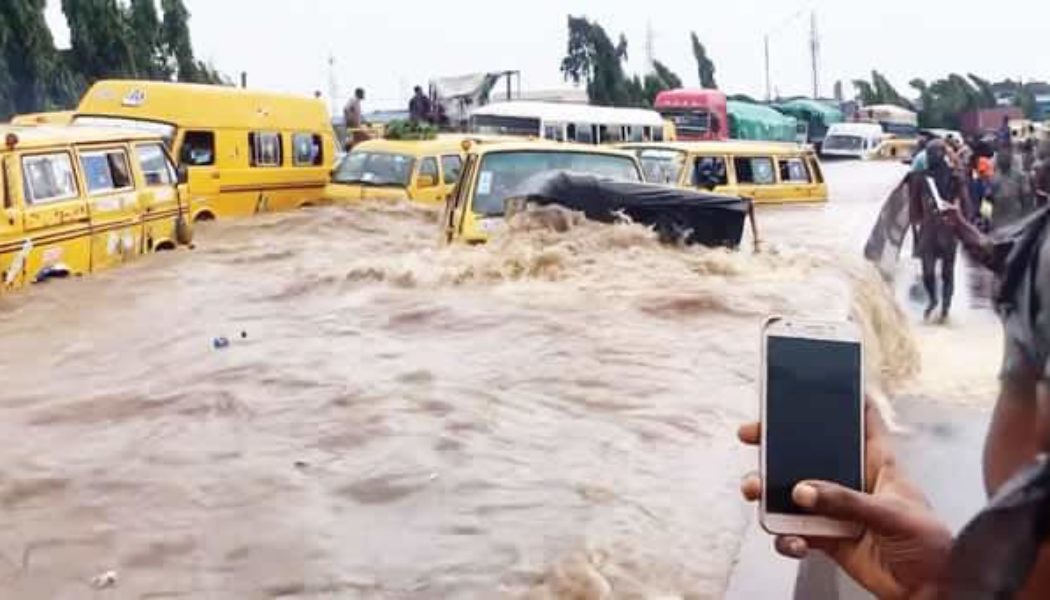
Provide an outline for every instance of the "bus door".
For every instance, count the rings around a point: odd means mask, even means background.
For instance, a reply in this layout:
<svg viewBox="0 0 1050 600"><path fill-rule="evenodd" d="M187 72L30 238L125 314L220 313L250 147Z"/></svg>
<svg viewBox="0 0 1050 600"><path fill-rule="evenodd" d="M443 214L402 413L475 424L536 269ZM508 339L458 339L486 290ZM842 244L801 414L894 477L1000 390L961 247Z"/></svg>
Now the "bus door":
<svg viewBox="0 0 1050 600"><path fill-rule="evenodd" d="M126 261L142 253L142 219L144 208L137 193L135 180L132 174L130 159L124 146L80 148L77 153L83 185L87 196L92 229L91 254L92 270L103 269Z"/></svg>
<svg viewBox="0 0 1050 600"><path fill-rule="evenodd" d="M757 203L775 202L780 200L774 159L770 156L744 156L734 157L733 164L736 180L739 195L752 199Z"/></svg>
<svg viewBox="0 0 1050 600"><path fill-rule="evenodd" d="M26 246L27 240L23 232L24 225L21 201L16 193L17 188L11 186L14 178L10 172L16 159L12 156L4 156L0 165L0 192L3 196L0 200L0 257L0 292L19 287L23 284Z"/></svg>
<svg viewBox="0 0 1050 600"><path fill-rule="evenodd" d="M50 278L85 274L91 271L91 224L88 204L81 192L74 169L74 158L70 151L63 149L22 155L18 159L20 168L9 171L18 174L9 189L24 189L24 229L27 239L16 260L22 264L26 282L42 281Z"/></svg>
<svg viewBox="0 0 1050 600"><path fill-rule="evenodd" d="M188 211L193 221L216 219L221 185L221 174L217 165L217 149L215 132L202 130L187 130L182 133L178 153L178 165L180 170L185 170L188 193Z"/></svg>
<svg viewBox="0 0 1050 600"><path fill-rule="evenodd" d="M179 243L177 230L182 208L178 190L175 171L161 143L141 143L133 147L133 161L137 167L136 171L141 179L138 183L143 209L143 246L145 253L163 249L173 249Z"/></svg>

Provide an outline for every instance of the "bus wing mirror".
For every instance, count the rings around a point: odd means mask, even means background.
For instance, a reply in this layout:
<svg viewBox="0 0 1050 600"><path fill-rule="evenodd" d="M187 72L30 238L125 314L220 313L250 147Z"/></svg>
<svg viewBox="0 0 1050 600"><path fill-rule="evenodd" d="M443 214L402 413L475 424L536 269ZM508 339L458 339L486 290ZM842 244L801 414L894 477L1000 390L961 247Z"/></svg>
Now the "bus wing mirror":
<svg viewBox="0 0 1050 600"><path fill-rule="evenodd" d="M180 164L177 169L177 183L181 185L189 183L189 173L188 168L186 164Z"/></svg>

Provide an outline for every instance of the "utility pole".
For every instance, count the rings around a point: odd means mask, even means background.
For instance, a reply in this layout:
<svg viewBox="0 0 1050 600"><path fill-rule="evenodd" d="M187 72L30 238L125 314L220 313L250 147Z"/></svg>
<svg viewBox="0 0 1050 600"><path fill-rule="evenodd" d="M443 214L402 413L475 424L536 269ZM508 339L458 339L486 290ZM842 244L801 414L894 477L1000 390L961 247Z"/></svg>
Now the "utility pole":
<svg viewBox="0 0 1050 600"><path fill-rule="evenodd" d="M817 100L820 96L819 68L820 40L817 25L817 20L816 11L811 11L811 37L810 41L812 65L813 91L813 98Z"/></svg>
<svg viewBox="0 0 1050 600"><path fill-rule="evenodd" d="M772 102L771 68L770 49L770 38L768 33L764 37L765 67L765 76L766 98L766 102Z"/></svg>
<svg viewBox="0 0 1050 600"><path fill-rule="evenodd" d="M655 43L654 34L651 21L647 21L646 48L646 74L655 73Z"/></svg>
<svg viewBox="0 0 1050 600"><path fill-rule="evenodd" d="M341 102L340 93L336 71L336 61L334 55L329 54L328 61L328 77L330 109L332 115L339 114L340 100Z"/></svg>

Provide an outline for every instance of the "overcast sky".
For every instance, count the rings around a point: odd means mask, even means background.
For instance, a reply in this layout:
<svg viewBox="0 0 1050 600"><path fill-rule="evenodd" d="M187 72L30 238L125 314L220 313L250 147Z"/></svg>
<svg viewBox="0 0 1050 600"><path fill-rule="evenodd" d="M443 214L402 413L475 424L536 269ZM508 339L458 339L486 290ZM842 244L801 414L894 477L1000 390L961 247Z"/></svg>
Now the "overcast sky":
<svg viewBox="0 0 1050 600"><path fill-rule="evenodd" d="M821 91L829 96L835 80L851 80L879 68L904 90L912 77L934 78L949 72L972 72L992 78L1050 78L1050 65L1042 49L1050 36L1050 3L1033 0L999 0L974 9L971 2L884 0L862 2L841 0L443 0L184 0L192 14L191 26L196 52L232 78L246 70L250 87L302 93L330 92L328 56L335 57L335 77L341 97L360 85L370 93L366 110L401 107L413 85L435 77L489 70L521 70L525 89L567 88L558 69L566 48L566 16L570 13L599 21L614 39L621 31L629 38L630 72L644 70L647 24L654 33L655 57L680 75L687 85L698 84L688 33L696 30L716 63L718 83L724 90L764 97L763 36L770 32L774 88L784 95L809 94L812 88L808 48L809 10L815 10L822 42ZM58 0L49 0L49 16L58 44L69 44Z"/></svg>

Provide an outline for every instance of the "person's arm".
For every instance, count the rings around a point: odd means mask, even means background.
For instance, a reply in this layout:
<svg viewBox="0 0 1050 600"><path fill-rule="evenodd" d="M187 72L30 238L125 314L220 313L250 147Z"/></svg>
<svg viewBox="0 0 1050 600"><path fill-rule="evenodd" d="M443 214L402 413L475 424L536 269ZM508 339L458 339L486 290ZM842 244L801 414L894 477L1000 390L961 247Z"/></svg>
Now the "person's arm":
<svg viewBox="0 0 1050 600"><path fill-rule="evenodd" d="M1000 259L996 255L991 239L982 233L964 217L958 206L952 206L941 212L942 218L949 224L956 236L963 245L965 250L978 262L991 270L998 272L1001 266L996 263Z"/></svg>

